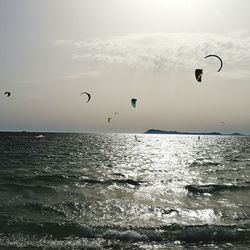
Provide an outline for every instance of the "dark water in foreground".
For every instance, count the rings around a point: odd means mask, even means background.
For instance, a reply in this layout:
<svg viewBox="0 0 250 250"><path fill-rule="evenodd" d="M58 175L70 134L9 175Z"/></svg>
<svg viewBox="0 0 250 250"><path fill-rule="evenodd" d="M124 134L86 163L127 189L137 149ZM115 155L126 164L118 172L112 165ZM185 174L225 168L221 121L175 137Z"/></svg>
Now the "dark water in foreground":
<svg viewBox="0 0 250 250"><path fill-rule="evenodd" d="M199 142L196 136L137 135L139 142L135 140L134 135L122 134L43 134L44 137L29 133L0 133L0 249L86 249L247 249L250 241L250 137L204 136Z"/></svg>

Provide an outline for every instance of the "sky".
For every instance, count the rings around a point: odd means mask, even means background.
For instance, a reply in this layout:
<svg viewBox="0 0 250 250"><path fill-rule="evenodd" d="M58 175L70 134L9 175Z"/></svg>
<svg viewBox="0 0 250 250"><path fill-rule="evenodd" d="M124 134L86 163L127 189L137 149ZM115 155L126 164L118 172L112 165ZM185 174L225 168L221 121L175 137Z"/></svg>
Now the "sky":
<svg viewBox="0 0 250 250"><path fill-rule="evenodd" d="M151 128L166 130L193 131L220 131L225 133L238 132L250 134L250 31L249 18L250 0L244 0L52 0L0 0L0 131L23 131L96 132L129 132L142 133ZM204 70L202 84L196 81L194 74L196 67ZM210 54L220 55L224 63L222 70L217 72L220 65L217 58L203 58ZM91 93L92 99L86 104L87 97L79 94L85 91ZM137 99L137 108L132 108L130 104L131 97ZM7 98L3 93L9 91L13 94ZM110 123L106 120L112 118Z"/></svg>

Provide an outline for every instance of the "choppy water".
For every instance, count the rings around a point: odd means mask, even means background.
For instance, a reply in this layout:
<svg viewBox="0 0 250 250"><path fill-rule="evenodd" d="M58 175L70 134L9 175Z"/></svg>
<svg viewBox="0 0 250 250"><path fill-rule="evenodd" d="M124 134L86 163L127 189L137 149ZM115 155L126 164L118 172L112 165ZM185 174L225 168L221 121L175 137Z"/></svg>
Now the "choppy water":
<svg viewBox="0 0 250 250"><path fill-rule="evenodd" d="M30 133L0 133L0 249L10 248L49 249L186 249L247 249L250 242L250 137L204 136L199 140L194 136L137 135L139 143L132 134L43 134L45 137Z"/></svg>

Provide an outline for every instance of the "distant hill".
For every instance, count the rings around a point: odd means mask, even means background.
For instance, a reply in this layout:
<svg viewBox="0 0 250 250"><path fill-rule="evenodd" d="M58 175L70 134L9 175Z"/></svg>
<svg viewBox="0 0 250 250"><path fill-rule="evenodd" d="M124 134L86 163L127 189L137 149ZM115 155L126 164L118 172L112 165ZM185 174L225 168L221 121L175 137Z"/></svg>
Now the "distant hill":
<svg viewBox="0 0 250 250"><path fill-rule="evenodd" d="M218 132L188 132L172 131L166 131L154 129L150 129L143 133L148 134L168 134L179 135L177 134L182 135L230 135L237 136L241 136L244 134L236 133L229 134L225 134Z"/></svg>

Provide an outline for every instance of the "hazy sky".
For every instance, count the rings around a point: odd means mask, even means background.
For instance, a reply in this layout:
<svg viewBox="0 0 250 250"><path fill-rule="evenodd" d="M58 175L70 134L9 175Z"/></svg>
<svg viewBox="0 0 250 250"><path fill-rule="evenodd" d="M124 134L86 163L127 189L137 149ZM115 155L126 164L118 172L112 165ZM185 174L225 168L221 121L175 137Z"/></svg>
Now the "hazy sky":
<svg viewBox="0 0 250 250"><path fill-rule="evenodd" d="M148 129L153 128L168 130L197 131L214 131L250 133L250 35L249 16L250 0L15 0L0 0L0 130L62 131L81 132L143 132ZM219 61L213 58L203 59L207 54L217 54L224 60L224 68L218 73ZM194 75L195 68L204 68L202 85L196 81ZM92 93L92 100L86 105L86 97L79 94L84 91ZM130 106L130 98L138 98L138 105L136 109ZM8 98L2 94L7 90L13 94ZM113 117L110 124L106 121L108 117ZM120 114L114 117L115 111Z"/></svg>

